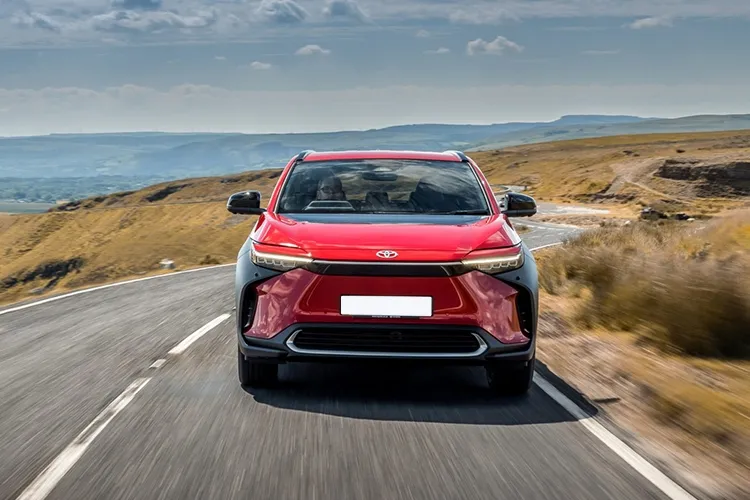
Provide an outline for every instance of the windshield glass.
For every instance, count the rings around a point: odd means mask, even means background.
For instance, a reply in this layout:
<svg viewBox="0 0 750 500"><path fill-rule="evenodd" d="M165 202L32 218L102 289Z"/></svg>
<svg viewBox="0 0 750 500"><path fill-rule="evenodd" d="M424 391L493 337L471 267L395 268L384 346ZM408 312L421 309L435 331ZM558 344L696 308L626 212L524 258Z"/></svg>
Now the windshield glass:
<svg viewBox="0 0 750 500"><path fill-rule="evenodd" d="M459 162L412 160L349 160L299 163L292 170L282 190L277 208L277 213L401 213L408 214L419 213L487 215L491 213L477 176L468 164Z"/></svg>

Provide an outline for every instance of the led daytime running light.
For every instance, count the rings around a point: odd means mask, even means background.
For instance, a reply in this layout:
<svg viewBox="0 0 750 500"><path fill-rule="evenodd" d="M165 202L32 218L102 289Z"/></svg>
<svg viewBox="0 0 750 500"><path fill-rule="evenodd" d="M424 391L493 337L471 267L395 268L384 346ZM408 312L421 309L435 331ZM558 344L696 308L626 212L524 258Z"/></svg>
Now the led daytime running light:
<svg viewBox="0 0 750 500"><path fill-rule="evenodd" d="M524 254L522 248L518 247L518 253L514 255L501 255L462 260L462 264L487 273L494 273L512 270L521 267L524 262Z"/></svg>
<svg viewBox="0 0 750 500"><path fill-rule="evenodd" d="M281 271L286 271L309 264L313 261L311 258L304 257L262 252L257 251L253 245L250 255L252 262L258 266Z"/></svg>

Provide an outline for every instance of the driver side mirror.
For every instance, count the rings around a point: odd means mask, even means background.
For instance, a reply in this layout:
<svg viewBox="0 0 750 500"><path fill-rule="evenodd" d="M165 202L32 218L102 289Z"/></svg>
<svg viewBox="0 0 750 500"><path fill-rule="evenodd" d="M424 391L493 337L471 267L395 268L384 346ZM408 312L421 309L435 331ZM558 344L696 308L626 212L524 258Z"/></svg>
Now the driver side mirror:
<svg viewBox="0 0 750 500"><path fill-rule="evenodd" d="M506 195L504 214L509 217L529 217L535 215L537 211L537 206L535 200L531 197L523 194L511 192Z"/></svg>
<svg viewBox="0 0 750 500"><path fill-rule="evenodd" d="M234 214L259 215L266 211L266 210L260 207L261 195L260 191L245 191L230 195L227 204L227 210Z"/></svg>

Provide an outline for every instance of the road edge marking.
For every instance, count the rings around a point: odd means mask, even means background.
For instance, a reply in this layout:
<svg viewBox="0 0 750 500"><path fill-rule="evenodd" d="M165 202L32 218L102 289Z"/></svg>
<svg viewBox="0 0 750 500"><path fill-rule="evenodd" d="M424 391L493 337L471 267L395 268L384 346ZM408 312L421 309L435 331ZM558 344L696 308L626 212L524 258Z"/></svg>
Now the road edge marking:
<svg viewBox="0 0 750 500"><path fill-rule="evenodd" d="M697 499L620 439L608 430L592 416L571 400L556 388L536 371L534 377L534 383L543 391L570 414L592 434L646 479L672 500L697 500Z"/></svg>
<svg viewBox="0 0 750 500"><path fill-rule="evenodd" d="M170 355L177 355L182 353L190 347L195 342L207 333L226 320L230 317L230 314L224 313L211 321L194 332L173 347L167 354Z"/></svg>
<svg viewBox="0 0 750 500"><path fill-rule="evenodd" d="M114 418L118 414L132 401L137 394L152 378L139 378L132 383L84 428L76 437L34 480L30 485L26 487L17 500L44 500L54 488L72 467L77 463L94 440Z"/></svg>
<svg viewBox="0 0 750 500"><path fill-rule="evenodd" d="M0 311L0 316L32 307L74 296L118 286L155 279L174 276L201 271L227 267L237 265L235 263L224 264L190 269L171 273L145 277L116 282L103 285L79 290L29 303L6 309Z"/></svg>
<svg viewBox="0 0 750 500"><path fill-rule="evenodd" d="M530 249L531 252L533 252L547 248L557 246L563 245L565 243L563 242L556 242L554 243L548 244L533 248Z"/></svg>

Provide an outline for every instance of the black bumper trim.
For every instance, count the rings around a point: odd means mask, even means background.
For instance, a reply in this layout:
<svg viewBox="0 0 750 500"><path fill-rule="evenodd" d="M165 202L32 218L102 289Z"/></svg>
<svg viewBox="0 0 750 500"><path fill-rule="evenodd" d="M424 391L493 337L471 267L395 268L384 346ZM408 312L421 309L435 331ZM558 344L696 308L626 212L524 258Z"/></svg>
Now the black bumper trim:
<svg viewBox="0 0 750 500"><path fill-rule="evenodd" d="M535 353L535 336L527 344L517 345L503 344L483 329L479 328L468 328L462 325L434 325L435 330L464 328L481 337L488 347L482 354L472 357L458 356L454 357L446 356L405 356L400 353L396 356L378 356L327 354L317 354L313 355L296 353L289 349L286 344L287 339L297 331L306 327L347 328L355 327L365 329L396 328L401 329L418 328L423 329L426 325L377 324L337 323L332 324L316 323L310 324L293 324L271 339L250 338L238 333L239 349L245 357L257 362L280 363L292 362L369 361L385 360L392 361L417 362L481 365L490 362L526 362L533 358Z"/></svg>

